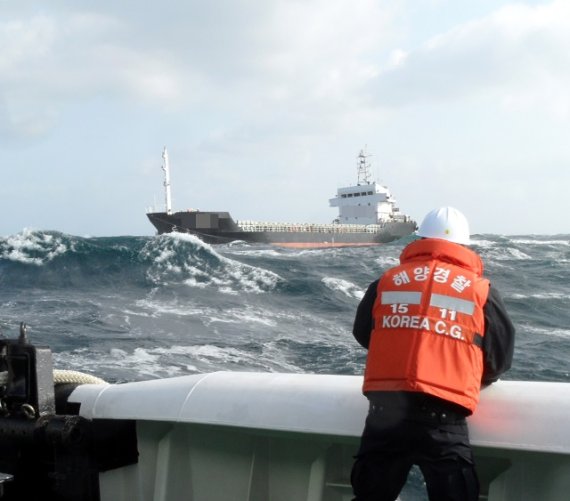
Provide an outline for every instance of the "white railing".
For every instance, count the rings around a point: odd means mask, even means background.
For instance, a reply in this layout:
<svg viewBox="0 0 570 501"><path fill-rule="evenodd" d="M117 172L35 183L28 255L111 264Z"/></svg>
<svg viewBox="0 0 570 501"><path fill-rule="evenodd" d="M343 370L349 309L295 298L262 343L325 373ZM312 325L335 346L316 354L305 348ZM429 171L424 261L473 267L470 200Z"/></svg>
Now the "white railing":
<svg viewBox="0 0 570 501"><path fill-rule="evenodd" d="M293 223L263 222L258 221L242 220L236 222L242 231L247 232L301 232L324 233L375 233L381 230L385 224L368 225L346 224L325 224Z"/></svg>

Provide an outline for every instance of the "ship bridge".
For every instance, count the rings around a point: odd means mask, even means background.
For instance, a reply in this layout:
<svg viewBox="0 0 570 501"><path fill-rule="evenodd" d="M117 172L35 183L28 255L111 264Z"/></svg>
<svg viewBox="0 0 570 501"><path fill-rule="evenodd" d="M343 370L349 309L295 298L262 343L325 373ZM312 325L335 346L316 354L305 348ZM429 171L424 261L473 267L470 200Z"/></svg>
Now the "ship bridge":
<svg viewBox="0 0 570 501"><path fill-rule="evenodd" d="M366 225L383 223L402 218L396 205L396 201L387 187L375 182L371 181L370 166L367 160L367 156L362 149L357 159L358 181L357 185L339 188L336 197L329 199L330 207L339 207L339 214L337 222L341 224L362 224Z"/></svg>

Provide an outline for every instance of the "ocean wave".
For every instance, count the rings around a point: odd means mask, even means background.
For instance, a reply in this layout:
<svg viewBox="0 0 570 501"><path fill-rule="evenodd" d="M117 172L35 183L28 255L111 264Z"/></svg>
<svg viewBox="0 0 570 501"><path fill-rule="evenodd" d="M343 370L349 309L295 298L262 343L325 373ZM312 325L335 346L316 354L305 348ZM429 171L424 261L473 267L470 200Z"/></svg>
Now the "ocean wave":
<svg viewBox="0 0 570 501"><path fill-rule="evenodd" d="M570 300L570 293L548 292L534 292L526 294L522 293L514 293L509 296L515 299L540 299L549 300L553 299Z"/></svg>
<svg viewBox="0 0 570 501"><path fill-rule="evenodd" d="M378 256L374 261L383 269L384 269L396 266L400 264L399 257L393 256Z"/></svg>
<svg viewBox="0 0 570 501"><path fill-rule="evenodd" d="M497 246L497 245L501 243L493 240L483 239L485 238L472 237L471 240L471 245L475 248L480 248L485 249Z"/></svg>
<svg viewBox="0 0 570 501"><path fill-rule="evenodd" d="M257 306L248 304L233 306L222 304L215 306L197 306L162 302L146 301L139 303L140 307L148 309L150 315L159 322L183 320L194 339L224 339L228 337L235 341L252 339L263 340L275 340L282 339L303 341L308 339L334 343L339 339L353 340L347 327L333 318L322 318L317 311L299 308L292 304L261 304ZM351 300L352 308L345 318L351 323L354 316L354 300ZM307 326L310 326L310 335L308 335Z"/></svg>
<svg viewBox="0 0 570 501"><path fill-rule="evenodd" d="M230 346L220 346L212 344L205 344L201 345L177 346L165 348L155 348L152 353L162 354L168 356L182 356L190 360L205 372L223 369L228 366L245 367L241 370L254 369L267 371L286 370L289 372L297 372L300 370L288 363L280 357L276 357L274 352L269 354L265 351L266 345L251 345L249 350Z"/></svg>
<svg viewBox="0 0 570 501"><path fill-rule="evenodd" d="M205 311L203 308L186 304L180 305L175 302L166 302L147 298L135 300L134 306L137 307L125 310L125 313L156 318L163 314L181 317L200 317L204 315Z"/></svg>
<svg viewBox="0 0 570 501"><path fill-rule="evenodd" d="M277 321L265 312L261 310L252 308L232 308L220 314L219 310L211 313L206 312L204 322L207 326L216 323L246 324L259 324L268 327L277 327Z"/></svg>
<svg viewBox="0 0 570 501"><path fill-rule="evenodd" d="M529 239L527 238L515 238L510 240L512 243L518 245L546 246L570 246L570 239L566 240L558 240L560 239L552 240Z"/></svg>
<svg viewBox="0 0 570 501"><path fill-rule="evenodd" d="M518 260L530 261L534 258L526 253L516 248L510 247L496 247L485 250L483 253L482 251L482 256L484 260L495 260L499 261Z"/></svg>
<svg viewBox="0 0 570 501"><path fill-rule="evenodd" d="M526 325L521 329L534 335L538 335L548 337L554 337L559 338L570 339L570 329L557 328L547 327L542 327Z"/></svg>
<svg viewBox="0 0 570 501"><path fill-rule="evenodd" d="M132 237L86 238L55 232L24 230L23 232L0 240L0 262L2 269L0 275L0 283L13 285L19 288L32 287L66 290L76 288L80 291L90 290L99 287L111 287L116 290L118 283L140 286L146 286L144 274L141 268L142 264L138 258L138 252L145 237Z"/></svg>
<svg viewBox="0 0 570 501"><path fill-rule="evenodd" d="M364 296L364 292L355 284L346 280L340 278L332 277L323 277L322 281L327 287L334 291L340 291L348 297L360 299Z"/></svg>
<svg viewBox="0 0 570 501"><path fill-rule="evenodd" d="M367 354L350 335L356 306L363 290L387 268L397 264L404 242L376 247L302 251L249 244L210 246L191 236L167 235L148 237L105 237L87 238L57 233L26 230L22 234L0 239L0 328L15 338L21 319L30 326L31 338L53 347L58 368L85 370L113 382L173 376L217 370L243 370L361 374ZM570 250L563 235L540 236L521 235L513 237L486 234L475 236L473 248L482 255L487 275L502 293L517 330L515 357L509 378L567 381L570 329L568 281L570 277Z"/></svg>
<svg viewBox="0 0 570 501"><path fill-rule="evenodd" d="M150 350L140 347L128 349L114 347L107 350L82 348L53 354L55 368L77 370L95 375L113 383L140 379L178 376L184 374L184 367L176 364L164 364L159 354L154 353ZM192 372L192 368L186 365L187 373Z"/></svg>
<svg viewBox="0 0 570 501"><path fill-rule="evenodd" d="M264 256L273 257L283 257L283 252L276 249L247 249L239 248L238 250L230 249L225 249L224 254L240 255L245 256L250 256L259 257L259 256L266 257Z"/></svg>
<svg viewBox="0 0 570 501"><path fill-rule="evenodd" d="M209 287L216 287L220 292L234 295L243 292L259 294L273 290L283 279L275 273L266 269L245 264L234 260L220 254L210 245L191 235L173 233L156 237L149 241L141 251L141 256L150 263L146 276L154 283L158 285L167 285L171 283L183 283L190 287L202 288Z"/></svg>
<svg viewBox="0 0 570 501"><path fill-rule="evenodd" d="M53 354L56 368L78 370L96 375L110 382L118 382L130 380L179 376L188 374L213 372L220 370L247 370L269 372L302 372L298 367L288 362L282 352L278 351L269 342L265 345L254 344L238 347L210 344L139 347L133 349L114 347L107 349L88 349L82 348Z"/></svg>
<svg viewBox="0 0 570 501"><path fill-rule="evenodd" d="M185 303L181 304L170 302L151 300L153 299L144 299L136 301L136 307L141 310L143 316L149 316L157 318L162 315L171 315L175 317L199 319L201 323L207 326L217 323L248 325L249 324L256 324L271 327L276 327L278 319L283 319L288 317L292 319L297 318L293 315L289 315L280 312L276 314L261 308L258 308L248 305L241 307L230 307L218 308L202 306L197 306ZM131 309L131 313L140 314L138 311L134 313Z"/></svg>
<svg viewBox="0 0 570 501"><path fill-rule="evenodd" d="M0 259L26 264L30 264L40 266L64 254L70 250L74 250L73 242L66 238L61 234L54 232L45 232L28 229L24 229L21 233L0 239Z"/></svg>

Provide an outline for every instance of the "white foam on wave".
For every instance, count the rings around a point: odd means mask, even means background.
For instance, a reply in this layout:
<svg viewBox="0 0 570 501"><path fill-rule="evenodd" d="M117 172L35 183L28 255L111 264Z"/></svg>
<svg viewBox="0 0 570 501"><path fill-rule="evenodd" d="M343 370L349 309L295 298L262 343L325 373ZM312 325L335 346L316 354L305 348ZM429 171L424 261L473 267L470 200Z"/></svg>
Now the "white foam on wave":
<svg viewBox="0 0 570 501"><path fill-rule="evenodd" d="M355 284L346 280L340 278L332 277L325 277L321 280L328 288L332 290L341 292L347 296L353 298L360 299L364 296L364 292Z"/></svg>
<svg viewBox="0 0 570 501"><path fill-rule="evenodd" d="M11 261L40 266L67 252L70 248L64 244L60 238L50 234L44 233L29 229L24 229L21 233L5 238L0 244L1 253L0 258L6 259Z"/></svg>
<svg viewBox="0 0 570 501"><path fill-rule="evenodd" d="M511 297L515 299L543 299L547 300L554 299L570 299L570 294L567 293L549 292L525 294L518 293L514 293Z"/></svg>
<svg viewBox="0 0 570 501"><path fill-rule="evenodd" d="M509 248L508 251L510 253L511 257L517 260L532 260L532 257L525 253L517 249L513 249Z"/></svg>
<svg viewBox="0 0 570 501"><path fill-rule="evenodd" d="M186 374L212 372L220 370L257 370L273 372L302 372L299 368L287 362L280 350L269 343L260 346L258 350L249 350L230 346L222 347L211 344L162 346L148 347L136 347L132 351L122 348L112 348L108 351L83 348L54 354L55 367L60 368L77 370L93 374L108 380L131 380L162 377L172 377Z"/></svg>
<svg viewBox="0 0 570 501"><path fill-rule="evenodd" d="M275 364L275 368L271 368L272 371L279 370L277 371L292 373L300 373L304 372L301 368L295 365L290 363L286 360L284 356L283 351L275 342L271 341L263 344L263 357Z"/></svg>
<svg viewBox="0 0 570 501"><path fill-rule="evenodd" d="M142 347L137 347L132 352L118 348L113 348L106 352L100 351L96 352L92 349L83 348L61 353L53 353L56 368L72 369L89 373L107 380L108 374L119 372L121 377L130 380L145 378L170 377L181 375L182 368L178 366L165 364L160 360L160 355Z"/></svg>
<svg viewBox="0 0 570 501"><path fill-rule="evenodd" d="M537 335L541 335L549 337L554 337L561 338L570 339L570 329L566 329L545 327L539 327L526 325L519 330L530 332Z"/></svg>
<svg viewBox="0 0 570 501"><path fill-rule="evenodd" d="M210 245L203 242L193 235L172 233L173 234L162 235L157 239L151 241L142 251L143 256L152 259L153 265L148 273L150 278L157 283L164 283L165 276L180 275L187 286L200 288L211 287L217 287L220 292L235 295L243 292L260 294L273 290L278 283L283 280L280 276L271 271L236 261L220 254ZM191 243L198 251L184 257L185 248L181 247L186 243Z"/></svg>
<svg viewBox="0 0 570 501"><path fill-rule="evenodd" d="M308 248L304 249L300 248L287 248L285 254L293 257L306 256L317 256L319 257L325 254L335 253L335 249L330 248Z"/></svg>
<svg viewBox="0 0 570 501"><path fill-rule="evenodd" d="M527 254L515 248L509 248L494 248L489 251L485 252L484 259L488 259L491 258L498 261L517 260L532 260L533 258Z"/></svg>
<svg viewBox="0 0 570 501"><path fill-rule="evenodd" d="M483 248L489 248L493 247L497 245L497 242L492 241L490 240L474 238L471 238L471 242L473 246L475 246Z"/></svg>
<svg viewBox="0 0 570 501"><path fill-rule="evenodd" d="M276 257L283 257L283 253L275 249L245 249L236 250L232 249L230 250L226 250L225 253L235 255L254 256L258 256L265 257L263 256Z"/></svg>
<svg viewBox="0 0 570 501"><path fill-rule="evenodd" d="M223 261L227 266L226 271L231 279L231 283L224 285L231 290L233 285L239 285L242 290L246 292L261 293L274 289L278 282L284 280L278 275L271 271L241 263L222 257Z"/></svg>
<svg viewBox="0 0 570 501"><path fill-rule="evenodd" d="M191 287L200 288L205 288L209 285L208 282L201 282L199 281L194 277L187 279L183 282L187 285Z"/></svg>
<svg viewBox="0 0 570 501"><path fill-rule="evenodd" d="M163 314L168 314L183 317L198 317L204 314L205 309L198 307L194 307L190 304L185 304L181 306L173 303L164 303L147 299L143 299L135 301L135 306L141 310L125 310L125 313L147 317L157 317Z"/></svg>
<svg viewBox="0 0 570 501"><path fill-rule="evenodd" d="M169 259L173 257L175 253L172 249L164 249L154 258L155 262L160 263L168 261Z"/></svg>
<svg viewBox="0 0 570 501"><path fill-rule="evenodd" d="M245 355L243 351L232 347L221 347L213 345L192 345L190 346L174 346L166 348L157 348L152 351L155 353L165 355L183 355L204 362L221 362L242 363L249 357Z"/></svg>
<svg viewBox="0 0 570 501"><path fill-rule="evenodd" d="M374 261L382 268L390 268L396 266L400 264L399 258L398 257L390 256L378 256Z"/></svg>
<svg viewBox="0 0 570 501"><path fill-rule="evenodd" d="M222 347L210 344L183 346L162 347L154 349L152 353L168 356L181 356L189 358L195 364L200 367L206 372L212 370L224 370L236 367L242 367L275 371L299 372L299 368L286 362L283 358L282 353L273 350L271 343L266 343L261 346L261 352L255 351L252 352L235 347Z"/></svg>
<svg viewBox="0 0 570 501"><path fill-rule="evenodd" d="M561 245L566 246L570 246L570 240L549 240L527 239L520 239L516 238L511 240L512 243L522 245L551 246Z"/></svg>
<svg viewBox="0 0 570 501"><path fill-rule="evenodd" d="M246 310L237 308L233 308L222 312L217 311L205 315L205 324L210 325L214 323L243 324L259 324L271 327L276 327L278 322L259 311L252 308L246 308Z"/></svg>
<svg viewBox="0 0 570 501"><path fill-rule="evenodd" d="M206 327L216 323L237 324L258 324L273 327L277 326L277 320L289 317L294 319L296 316L283 313L275 313L248 305L246 305L242 308L227 308L195 307L190 304L178 305L170 303L165 303L144 299L136 302L136 306L143 310L140 312L134 312L130 311L129 313L142 316L157 317L161 315L172 315L180 317L198 318Z"/></svg>
<svg viewBox="0 0 570 501"><path fill-rule="evenodd" d="M189 233L171 232L173 233L168 233L161 235L162 238L193 243L198 246L206 248L214 252L214 251L211 245L206 243L196 236Z"/></svg>

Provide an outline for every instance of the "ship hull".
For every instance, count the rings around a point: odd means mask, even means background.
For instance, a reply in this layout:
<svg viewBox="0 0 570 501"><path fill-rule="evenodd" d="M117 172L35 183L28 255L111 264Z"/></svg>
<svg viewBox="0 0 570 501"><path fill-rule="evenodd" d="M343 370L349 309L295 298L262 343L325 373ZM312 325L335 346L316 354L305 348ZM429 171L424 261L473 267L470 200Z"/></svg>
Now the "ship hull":
<svg viewBox="0 0 570 501"><path fill-rule="evenodd" d="M193 212L178 212L170 214L163 212L147 213L148 218L160 234L176 232L193 234L208 244L222 244L238 241L276 245L281 247L300 248L314 248L360 246L372 246L390 242L409 235L415 231L416 225L414 221L401 221L386 223L376 232L358 231L339 231L335 229L325 230L322 225L317 231L307 230L306 225L302 231L289 230L277 231L244 231L235 222L227 212Z"/></svg>

